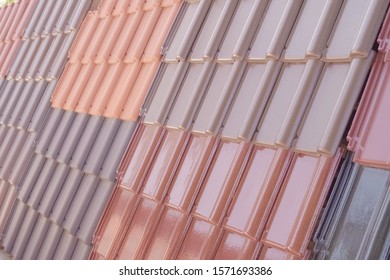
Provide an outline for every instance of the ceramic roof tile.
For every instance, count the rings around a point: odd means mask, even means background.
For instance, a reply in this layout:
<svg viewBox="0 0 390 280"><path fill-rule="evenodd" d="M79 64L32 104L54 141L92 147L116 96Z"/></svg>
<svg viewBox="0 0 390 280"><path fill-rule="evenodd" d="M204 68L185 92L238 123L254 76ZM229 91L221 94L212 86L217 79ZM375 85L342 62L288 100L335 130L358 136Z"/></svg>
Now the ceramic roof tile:
<svg viewBox="0 0 390 280"><path fill-rule="evenodd" d="M385 62L389 60L388 55L389 45L390 33L389 28L390 14L388 11L387 13L377 39L378 45L379 43L378 49L380 52L384 52L386 54L385 58Z"/></svg>
<svg viewBox="0 0 390 280"><path fill-rule="evenodd" d="M136 208L133 206L138 204L136 202L138 197L135 193L124 188L116 187L106 209L106 213L110 213L110 215L104 214L98 227L94 235L95 242L94 252L97 252L106 258L112 258L119 246L118 241L124 233L122 228L124 224L127 224L126 220L132 217L131 209Z"/></svg>
<svg viewBox="0 0 390 280"><path fill-rule="evenodd" d="M119 169L119 176L121 177L122 185L127 189L131 190L136 193L138 192L146 173L146 169L150 163L153 155L155 152L156 146L160 139L162 130L160 127L152 126L139 126L136 133L133 138L130 146L123 161L124 163Z"/></svg>
<svg viewBox="0 0 390 280"><path fill-rule="evenodd" d="M298 260L302 259L295 255L290 253L286 253L285 251L267 246L263 246L259 257L259 260Z"/></svg>
<svg viewBox="0 0 390 280"><path fill-rule="evenodd" d="M65 231L63 231L55 252L53 256L53 260L59 260L70 259L77 242L77 238Z"/></svg>
<svg viewBox="0 0 390 280"><path fill-rule="evenodd" d="M49 220L44 217L40 215L39 215L36 222L35 226L31 234L31 242L28 242L24 251L22 258L23 259L27 260L36 259L44 240L44 238L48 230L50 224Z"/></svg>
<svg viewBox="0 0 390 280"><path fill-rule="evenodd" d="M364 165L389 169L389 155L390 147L384 136L384 130L390 117L387 112L385 104L389 102L388 86L387 79L389 74L388 69L388 63L384 62L385 54L379 54L376 58L374 66L372 70L356 114L352 125L348 134L349 148L355 151L354 161Z"/></svg>
<svg viewBox="0 0 390 280"><path fill-rule="evenodd" d="M176 93L180 85L179 81L181 80L185 73L186 68L188 64L184 62L178 63L162 63L160 67L161 67L154 81L155 86L151 88L152 100L148 108L143 122L147 124L157 124L162 125L165 121L168 114L171 106L174 101Z"/></svg>
<svg viewBox="0 0 390 280"><path fill-rule="evenodd" d="M303 2L300 13L297 18L293 29L291 33L285 49L282 55L282 59L285 61L303 61L309 58L320 58L324 50L331 31L343 1L329 1L327 0L317 1L310 0Z"/></svg>
<svg viewBox="0 0 390 280"><path fill-rule="evenodd" d="M303 256L306 248L314 229L316 218L318 216L337 167L341 156L341 150L334 158L322 156L318 158L295 153L291 164L282 185L281 189L262 236L262 242L270 246L298 256ZM298 190L298 186L303 189Z"/></svg>
<svg viewBox="0 0 390 280"><path fill-rule="evenodd" d="M200 217L212 223L216 223L220 222L226 210L226 203L232 198L232 194L237 186L236 185L239 178L242 172L242 168L246 160L246 156L249 146L247 143L234 143L225 141L220 143L211 165L203 183L194 205L193 212L195 216Z"/></svg>
<svg viewBox="0 0 390 280"><path fill-rule="evenodd" d="M203 220L199 218L193 218L190 224L185 237L176 258L180 260L184 260L211 259L215 253L217 243L216 241L222 232L221 228L214 224Z"/></svg>
<svg viewBox="0 0 390 280"><path fill-rule="evenodd" d="M216 139L212 137L207 137L195 135L191 135L186 145L186 149L178 166L166 199L165 204L172 208L188 213L191 209L193 205L195 197L196 197L199 190L200 184L202 182L210 160L209 159L215 152L215 148Z"/></svg>
<svg viewBox="0 0 390 280"><path fill-rule="evenodd" d="M187 134L179 131L168 131L165 135L159 148L150 166L144 182L140 191L144 197L160 202L164 199L167 191L167 187L172 179L172 173L177 164L178 158L182 153L184 141L185 141Z"/></svg>
<svg viewBox="0 0 390 280"><path fill-rule="evenodd" d="M172 28L175 32L168 37L168 45L164 56L164 60L169 60L186 59L193 43L197 35L197 32L202 24L203 20L206 16L209 8L212 2L210 1L185 1L184 5L183 12L178 14L177 23Z"/></svg>
<svg viewBox="0 0 390 280"><path fill-rule="evenodd" d="M265 12L264 16L261 21L252 43L251 50L248 56L248 60L264 61L271 59L278 59L282 52L300 8L303 1L301 0L298 1L284 0L282 1L270 1Z"/></svg>
<svg viewBox="0 0 390 280"><path fill-rule="evenodd" d="M243 59L248 51L250 43L255 32L258 24L264 12L268 2L268 0L261 0L259 1L252 0L248 1L239 1L238 5L233 15L225 36L220 47L217 57L218 61L223 61L237 59Z"/></svg>
<svg viewBox="0 0 390 280"><path fill-rule="evenodd" d="M193 47L192 53L190 55L190 60L195 61L210 60L214 58L222 39L222 37L229 23L230 19L233 14L238 2L237 0L225 2L227 1L217 0L212 2L209 11L201 28L198 35Z"/></svg>
<svg viewBox="0 0 390 280"><path fill-rule="evenodd" d="M209 81L215 67L215 63L209 61L199 64L191 64L187 71L185 79L182 84L180 92L173 106L173 108L167 122L167 127L177 128L182 129L188 129L192 122L198 105L208 84L203 81Z"/></svg>
<svg viewBox="0 0 390 280"><path fill-rule="evenodd" d="M181 6L181 1L158 1L134 2L135 7L129 7L131 13L111 14L114 3L109 1L102 5L102 10L89 13L78 34L89 34L89 36L78 35L69 53L69 62L52 98L52 107L96 115L135 121L139 116L141 107L158 67L161 56L160 51L172 23ZM129 3L119 3L118 9L123 10ZM110 33L109 37L104 35Z"/></svg>
<svg viewBox="0 0 390 280"><path fill-rule="evenodd" d="M389 172L384 170L360 166L351 162L352 154L346 160L337 180L336 184L326 208L318 230L315 236L317 258L322 259L386 259L386 252L388 248L389 232L389 222L387 217L390 211Z"/></svg>
<svg viewBox="0 0 390 280"><path fill-rule="evenodd" d="M273 146L276 143L285 147L289 147L296 130L302 118L306 107L310 100L310 93L314 90L317 81L322 69L323 64L317 60L311 60L304 64L293 64L287 63L283 65L278 81L275 84L274 90L259 124L259 130L256 139L256 143ZM295 131L289 133L287 130Z"/></svg>
<svg viewBox="0 0 390 280"><path fill-rule="evenodd" d="M254 259L258 253L259 246L257 242L241 235L227 231L223 235L221 242L219 245L215 255L213 258L217 260L249 260Z"/></svg>
<svg viewBox="0 0 390 280"><path fill-rule="evenodd" d="M295 150L307 152L317 152L331 155L335 153L347 124L356 101L360 93L373 57L373 52L369 57L364 59L354 59L350 65L342 65L334 64L326 65L322 76L315 91L315 95L299 128L297 138L293 146ZM328 92L336 93L336 96L330 96ZM324 106L327 101L330 106ZM316 135L316 131L321 132ZM315 117L321 115L321 118Z"/></svg>
<svg viewBox="0 0 390 280"><path fill-rule="evenodd" d="M252 137L256 129L257 124L263 111L276 79L282 64L279 62L271 61L266 64L248 63L242 78L237 90L236 95L232 101L231 108L228 113L221 132L221 137L228 139L236 139L251 140Z"/></svg>
<svg viewBox="0 0 390 280"><path fill-rule="evenodd" d="M358 2L348 0L343 2L343 4L328 42L328 46L322 60L329 61L347 61L357 57L367 57L370 53L372 45L375 40L390 1L380 1L376 0L368 1L359 0Z"/></svg>
<svg viewBox="0 0 390 280"><path fill-rule="evenodd" d="M8 185L2 185L1 187L4 191L7 187L7 191L3 198L2 205L1 203L0 210L1 210L0 215L0 231L2 234L6 226L8 218L11 213L12 208L15 202L15 200L17 196L17 191L15 187Z"/></svg>
<svg viewBox="0 0 390 280"><path fill-rule="evenodd" d="M276 150L259 147L255 147L251 152L249 160L241 179L236 193L230 206L223 224L231 232L235 232L253 239L258 239L265 225L265 223L280 187L282 175L286 171L291 155L288 151L282 150Z"/></svg>
<svg viewBox="0 0 390 280"><path fill-rule="evenodd" d="M227 105L232 101L234 91L238 86L244 67L242 60L234 63L225 63L217 64L213 77L207 90L204 99L197 115L193 127L190 129L195 133L207 133L215 136L218 133L227 110L228 106Z"/></svg>
<svg viewBox="0 0 390 280"><path fill-rule="evenodd" d="M18 200L14 201L15 205L14 208L15 218L11 220L10 221L7 225L5 232L7 233L4 238L3 241L4 250L8 251L6 252L11 252L14 243L17 237L20 228L26 214L28 207L23 203Z"/></svg>
<svg viewBox="0 0 390 280"><path fill-rule="evenodd" d="M44 242L43 242L36 259L39 260L48 260L52 259L55 253L55 250L60 240L61 236L63 232L62 228L57 225L53 223L51 223L45 236Z"/></svg>
<svg viewBox="0 0 390 280"><path fill-rule="evenodd" d="M78 241L71 257L72 260L83 260L87 259L89 255L91 250L91 246L88 245L79 240Z"/></svg>
<svg viewBox="0 0 390 280"><path fill-rule="evenodd" d="M149 245L145 252L143 256L144 259L152 260L167 259L174 259L180 246L180 241L183 236L184 228L186 227L189 216L188 214L185 214L178 210L167 207L164 211L154 232Z"/></svg>
<svg viewBox="0 0 390 280"><path fill-rule="evenodd" d="M138 205L133 217L130 222L127 230L124 236L123 241L117 255L114 259L139 259L142 255L145 249L145 239L149 236L155 225L162 210L162 205L152 200L146 198L142 198Z"/></svg>

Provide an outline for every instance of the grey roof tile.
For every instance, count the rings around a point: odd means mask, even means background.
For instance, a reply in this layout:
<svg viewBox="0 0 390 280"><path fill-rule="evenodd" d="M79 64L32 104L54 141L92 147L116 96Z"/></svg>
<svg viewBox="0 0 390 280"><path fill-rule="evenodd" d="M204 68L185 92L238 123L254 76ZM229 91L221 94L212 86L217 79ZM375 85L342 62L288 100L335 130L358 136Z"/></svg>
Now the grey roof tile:
<svg viewBox="0 0 390 280"><path fill-rule="evenodd" d="M31 260L36 259L40 249L44 241L45 236L49 228L50 222L49 220L41 215L39 215L36 222L35 226L32 232L28 243L27 244L23 254L22 259L29 260Z"/></svg>
<svg viewBox="0 0 390 280"><path fill-rule="evenodd" d="M28 208L23 221L18 231L17 236L14 243L12 248L11 253L15 260L16 259L21 259L22 257L28 242L29 238L25 238L31 236L33 230L36 223L38 217L38 213L31 208Z"/></svg>
<svg viewBox="0 0 390 280"><path fill-rule="evenodd" d="M33 209L37 209L38 206L41 200L44 193L49 186L48 185L56 166L56 161L51 159L46 159L41 170L37 179L33 185L32 192L31 192L27 201L27 205L33 208Z"/></svg>
<svg viewBox="0 0 390 280"><path fill-rule="evenodd" d="M55 203L59 194L60 193L70 169L70 167L66 165L62 164L57 164L52 176L48 185L49 185L40 201L39 206L37 210L46 217L49 217Z"/></svg>
<svg viewBox="0 0 390 280"><path fill-rule="evenodd" d="M63 231L62 235L56 248L54 253L53 260L63 260L70 259L71 255L72 255L77 242L77 238L73 235L67 232L68 231Z"/></svg>
<svg viewBox="0 0 390 280"><path fill-rule="evenodd" d="M115 184L113 182L104 180L100 180L86 210L82 220L81 220L79 228L77 232L77 237L81 240L87 244L92 244L92 240L93 234L96 228L105 208L107 205Z"/></svg>
<svg viewBox="0 0 390 280"><path fill-rule="evenodd" d="M25 142L22 148L21 149L20 153L16 160L14 164L11 168L10 173L8 179L9 182L16 186L19 186L25 172L32 156L33 155L34 143L36 137L36 133L29 133Z"/></svg>
<svg viewBox="0 0 390 280"><path fill-rule="evenodd" d="M132 136L136 128L136 123L122 121L120 125L110 148L105 159L104 159L99 175L100 178L111 181L115 181L118 167L121 161L130 142Z"/></svg>
<svg viewBox="0 0 390 280"><path fill-rule="evenodd" d="M67 177L61 190L54 205L53 209L49 218L56 224L61 225L72 201L83 177L83 174L81 170L75 169L72 168L69 172Z"/></svg>
<svg viewBox="0 0 390 280"><path fill-rule="evenodd" d="M57 157L57 161L61 162L65 164L68 164L71 157L78 143L80 138L81 138L82 132L85 128L90 117L86 114L76 114L76 115L67 135Z"/></svg>
<svg viewBox="0 0 390 280"><path fill-rule="evenodd" d="M100 171L103 163L115 137L121 122L119 119L104 119L104 121L100 128L100 130L94 139L92 147L87 158L86 157L85 165L81 168L85 173L90 174L97 175Z"/></svg>
<svg viewBox="0 0 390 280"><path fill-rule="evenodd" d="M99 178L93 175L84 175L82 179L72 200L69 206L69 208L65 216L63 223L63 227L72 234L74 235L79 227L84 214L88 206L98 184Z"/></svg>
<svg viewBox="0 0 390 280"><path fill-rule="evenodd" d="M62 228L57 225L53 223L51 223L47 232L45 236L44 241L39 251L38 255L36 259L39 260L49 260L53 258L55 251L60 239L63 232Z"/></svg>
<svg viewBox="0 0 390 280"><path fill-rule="evenodd" d="M34 154L29 165L28 171L22 181L20 187L20 191L18 195L18 197L21 201L26 203L31 193L40 173L41 170L44 164L46 159L42 155L38 154Z"/></svg>

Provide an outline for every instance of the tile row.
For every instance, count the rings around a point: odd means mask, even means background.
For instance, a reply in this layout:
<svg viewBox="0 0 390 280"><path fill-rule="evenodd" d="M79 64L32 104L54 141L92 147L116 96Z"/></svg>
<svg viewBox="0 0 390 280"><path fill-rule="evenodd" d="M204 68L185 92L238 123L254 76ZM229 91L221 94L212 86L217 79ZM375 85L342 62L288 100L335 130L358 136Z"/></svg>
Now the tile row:
<svg viewBox="0 0 390 280"><path fill-rule="evenodd" d="M0 78L4 78L19 48L20 48L23 32L30 20L35 11L37 0L23 0L0 8L0 26L2 27L0 31Z"/></svg>
<svg viewBox="0 0 390 280"><path fill-rule="evenodd" d="M132 1L129 10L118 13L110 13L102 17L100 10L89 13L83 23L76 39L69 53L69 61L53 95L52 102L52 107L111 118L118 118L125 120L136 121L140 113L140 109L157 70L161 57L160 50L172 23L181 6L181 1ZM106 5L103 1L99 9Z"/></svg>
<svg viewBox="0 0 390 280"><path fill-rule="evenodd" d="M350 153L344 162L325 210L318 227L314 236L315 246L314 250L316 259L371 259L375 260L382 259L390 259L390 224L389 220L390 208L390 200L389 171L387 170L361 166L352 162L353 155Z"/></svg>
<svg viewBox="0 0 390 280"><path fill-rule="evenodd" d="M153 126L140 125L120 168L117 186L95 235L94 256L100 256L106 259L137 259L142 258L165 259L211 259L218 245L221 252L218 258L228 258L222 252L226 249L228 254L229 242L219 244L222 239L241 239L244 244L262 244L298 258L303 258L318 215L343 152L339 151L335 157L309 156L281 149L273 149L242 142L238 143L209 136L204 136ZM237 253L244 253L240 248ZM301 189L297 192L298 185Z"/></svg>
<svg viewBox="0 0 390 280"><path fill-rule="evenodd" d="M20 43L20 49L15 58L7 74L7 79L22 80L51 80L58 79L62 71L66 61L69 49L75 39L77 32L76 32L91 4L91 0L75 1L48 1L43 0L38 2L37 6L29 24L24 33L25 38ZM68 28L63 30L61 28Z"/></svg>

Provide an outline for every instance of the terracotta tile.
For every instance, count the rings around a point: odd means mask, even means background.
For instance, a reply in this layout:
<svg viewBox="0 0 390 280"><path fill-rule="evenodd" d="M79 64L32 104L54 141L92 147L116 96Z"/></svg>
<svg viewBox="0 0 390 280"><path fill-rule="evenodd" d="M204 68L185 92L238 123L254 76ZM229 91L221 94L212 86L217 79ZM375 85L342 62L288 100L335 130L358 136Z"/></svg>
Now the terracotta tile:
<svg viewBox="0 0 390 280"><path fill-rule="evenodd" d="M257 242L241 235L227 231L223 235L222 239L218 247L218 249L214 257L215 260L250 260L254 259L258 253L258 246Z"/></svg>
<svg viewBox="0 0 390 280"><path fill-rule="evenodd" d="M124 64L120 63L119 64L109 65L108 69L100 86L91 105L89 112L89 114L101 116L104 111L107 102L115 86L115 85L119 78L119 76L123 69Z"/></svg>
<svg viewBox="0 0 390 280"><path fill-rule="evenodd" d="M220 227L216 225L203 220L198 218L193 218L190 224L183 242L177 255L175 259L184 260L207 260L212 258L217 248L217 242L216 242L221 235L222 232Z"/></svg>
<svg viewBox="0 0 390 280"><path fill-rule="evenodd" d="M147 249L144 254L143 259L154 260L168 260L173 259L177 253L185 232L185 228L189 219L189 215L185 214L178 210L166 207L152 236L149 244Z"/></svg>
<svg viewBox="0 0 390 280"><path fill-rule="evenodd" d="M162 135L162 131L161 127L151 126L140 126L138 130L134 136L131 144L125 156L123 165L120 169L120 181L123 186L127 189L131 190L136 193L138 192L141 186L141 182L145 179L147 169L150 164L152 157L156 152L158 143L159 143Z"/></svg>
<svg viewBox="0 0 390 280"><path fill-rule="evenodd" d="M96 30L97 33L101 34L102 38L97 44L98 48L97 49L96 56L92 56L93 62L96 63L103 63L107 62L109 56L119 37L118 36L121 32L122 28L124 28L124 24L127 18L126 14L122 14L116 17L113 17L108 30L104 31ZM92 46L92 40L90 44Z"/></svg>
<svg viewBox="0 0 390 280"><path fill-rule="evenodd" d="M275 150L262 147L255 147L252 151L247 165L240 181L239 186L224 222L223 226L231 231L241 234L253 239L258 239L264 227L279 190L284 173L286 170L291 154L290 152L281 149Z"/></svg>
<svg viewBox="0 0 390 280"><path fill-rule="evenodd" d="M143 7L146 0L132 0L126 12L129 14L134 13L140 10L142 10Z"/></svg>
<svg viewBox="0 0 390 280"><path fill-rule="evenodd" d="M80 62L88 46L99 23L99 20L96 12L88 12L85 18L83 23L80 28L76 38L69 52L69 63L76 63Z"/></svg>
<svg viewBox="0 0 390 280"><path fill-rule="evenodd" d="M208 137L193 135L191 135L177 170L166 199L165 204L172 208L188 213L191 209L200 187L201 182L202 182L209 163L215 151L214 147L216 140L214 137Z"/></svg>
<svg viewBox="0 0 390 280"><path fill-rule="evenodd" d="M124 233L124 227L132 216L135 210L137 203L138 197L135 193L117 186L106 209L105 213L102 217L94 236L94 252L95 252L107 259L112 258L114 253L118 249L119 243Z"/></svg>
<svg viewBox="0 0 390 280"><path fill-rule="evenodd" d="M116 25L116 23L121 23L120 19L123 19L118 17L113 18L111 15L102 19L100 19L98 24L95 30L89 30L94 34L88 43L88 47L84 50L83 56L81 60L81 63L85 64L93 62L98 52L105 44L107 38L106 34L109 32L112 33L111 27Z"/></svg>
<svg viewBox="0 0 390 280"><path fill-rule="evenodd" d="M220 223L227 209L226 209L232 198L234 190L237 186L238 181L241 176L243 167L246 163L246 159L249 146L249 143L238 143L223 141L221 141L203 183L199 194L194 205L193 214L215 224Z"/></svg>
<svg viewBox="0 0 390 280"><path fill-rule="evenodd" d="M378 54L376 58L374 66L371 72L360 103L349 132L347 138L349 142L348 148L355 151L354 161L360 164L375 167L384 168L388 169L390 167L389 160L390 145L384 136L385 128L390 118L385 106L390 100L388 79L389 73L388 63L384 62L385 54Z"/></svg>
<svg viewBox="0 0 390 280"><path fill-rule="evenodd" d="M123 110L120 116L121 119L124 120L136 121L140 113L141 107L147 93L151 85L159 64L159 61L156 61L152 63L143 64L136 82L123 108Z"/></svg>
<svg viewBox="0 0 390 280"><path fill-rule="evenodd" d="M114 118L119 118L122 112L123 107L128 97L131 93L135 83L137 82L138 78L144 83L145 81L141 79L140 72L143 67L143 64L139 62L129 64L125 64L116 84L116 85L112 92L107 104L106 108L104 112L104 116Z"/></svg>
<svg viewBox="0 0 390 280"><path fill-rule="evenodd" d="M133 63L136 61L140 60L144 50L153 31L158 21L160 15L162 11L162 7L156 7L151 10L145 11L142 18L138 28L126 52L126 54L123 60L124 63Z"/></svg>
<svg viewBox="0 0 390 280"><path fill-rule="evenodd" d="M305 250L313 232L315 224L330 185L342 154L342 150L339 150L338 154L333 158L323 156L318 158L299 154L295 154L285 178L280 192L264 231L262 238L263 243L272 247L301 256L305 253Z"/></svg>
<svg viewBox="0 0 390 280"><path fill-rule="evenodd" d="M264 245L262 249L261 253L258 259L261 260L301 260L301 258L293 254L285 252L285 251L278 249L274 248Z"/></svg>
<svg viewBox="0 0 390 280"><path fill-rule="evenodd" d="M112 49L109 57L107 61L111 64L118 63L123 60L126 53L127 49L133 38L141 21L143 15L143 11L137 10L136 12L127 15L126 21L120 33L119 34L115 44Z"/></svg>
<svg viewBox="0 0 390 280"><path fill-rule="evenodd" d="M110 0L101 0L99 5L98 8L98 14L100 18L105 18L109 16L112 12L116 3L116 1Z"/></svg>
<svg viewBox="0 0 390 280"><path fill-rule="evenodd" d="M164 136L161 144L149 168L149 170L141 189L141 195L157 202L162 202L165 197L167 190L175 172L175 169L178 161L183 152L183 146L188 134L186 132L182 132L175 130L169 130Z"/></svg>
<svg viewBox="0 0 390 280"><path fill-rule="evenodd" d="M155 60L159 60L161 56L160 51L161 53L161 48L173 22L180 7L181 3L178 1L177 3L173 3L172 2L173 6L164 7L161 13L154 29L145 48L142 60L144 62L150 62Z"/></svg>
<svg viewBox="0 0 390 280"><path fill-rule="evenodd" d="M98 90L99 90L101 83L102 83L106 73L108 70L108 65L106 64L101 64L94 66L93 70L90 76L84 89L83 93L78 101L75 111L75 112L87 114L89 111L92 103ZM61 83L61 81L58 82Z"/></svg>
<svg viewBox="0 0 390 280"><path fill-rule="evenodd" d="M64 70L62 77L58 83L54 92L51 99L51 106L55 108L62 108L67 98L67 95L70 91L73 85L77 79L79 73L81 69L82 65L78 63L76 64L67 64Z"/></svg>
<svg viewBox="0 0 390 280"><path fill-rule="evenodd" d="M8 14L7 20L6 20L4 25L2 27L4 31L0 33L0 41L5 41L7 38L7 34L11 27L15 19L15 22L17 19L15 18L17 14L19 8L21 4L21 2L16 2L18 3L14 3L10 8L7 14Z"/></svg>
<svg viewBox="0 0 390 280"><path fill-rule="evenodd" d="M68 110L74 110L80 98L83 93L86 86L93 70L93 65L91 64L86 64L82 65L75 81L71 89L70 90L66 100L62 107L63 109Z"/></svg>
<svg viewBox="0 0 390 280"><path fill-rule="evenodd" d="M131 0L120 0L116 1L114 8L111 15L118 16L125 13L133 1Z"/></svg>
<svg viewBox="0 0 390 280"><path fill-rule="evenodd" d="M2 203L0 207L0 233L4 233L3 232L6 226L7 221L11 214L11 211L16 200L18 194L16 188L11 186L9 186L6 194L3 199Z"/></svg>
<svg viewBox="0 0 390 280"><path fill-rule="evenodd" d="M142 198L138 206L126 232L124 238L117 255L114 259L140 259L146 249L146 243L158 221L162 213L162 205L152 200Z"/></svg>

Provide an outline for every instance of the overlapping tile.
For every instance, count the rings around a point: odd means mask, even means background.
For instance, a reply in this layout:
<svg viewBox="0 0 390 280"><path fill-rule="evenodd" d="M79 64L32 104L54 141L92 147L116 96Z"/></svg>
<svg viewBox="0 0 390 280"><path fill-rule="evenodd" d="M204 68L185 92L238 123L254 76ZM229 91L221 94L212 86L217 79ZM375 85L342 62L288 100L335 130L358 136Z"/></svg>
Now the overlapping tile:
<svg viewBox="0 0 390 280"><path fill-rule="evenodd" d="M343 153L338 147L369 69L374 53L369 53L375 36L389 2L370 1L366 6L356 7L349 1L254 1L188 1L174 23L164 47L165 53L145 106L146 115L120 167L115 197L110 204L95 235L95 243L91 258L104 259L130 258L167 259L253 258L304 259L309 257L308 247L315 225ZM345 26L356 9L363 21L354 34L342 41L335 39L345 32ZM166 157L167 135L179 134L186 133L186 139L171 143L170 158ZM304 188L298 196L294 190L298 184ZM296 212L286 209L295 200ZM261 185L256 194L249 186ZM163 168L157 162L167 162ZM143 229L136 233L135 228Z"/></svg>
<svg viewBox="0 0 390 280"><path fill-rule="evenodd" d="M141 107L158 67L160 58L160 50L172 23L181 5L181 1L177 0L167 1L132 1L124 3L112 1L113 9L107 9L89 12L71 49L69 55L69 62L52 98L52 106L58 108L105 117L136 121L140 112ZM106 4L100 6L104 8Z"/></svg>
<svg viewBox="0 0 390 280"><path fill-rule="evenodd" d="M386 170L360 166L352 162L353 155L351 153L347 158L339 175L335 186L315 236L316 245L315 250L317 259L388 259L390 231L388 216L389 210L389 172Z"/></svg>
<svg viewBox="0 0 390 280"><path fill-rule="evenodd" d="M0 24L2 28L0 32L0 77L1 79L5 78L12 63L15 58L15 56L21 46L22 42L22 37L24 29L28 26L29 22L38 2L37 0L24 0L22 1L17 1L13 3L0 8Z"/></svg>

